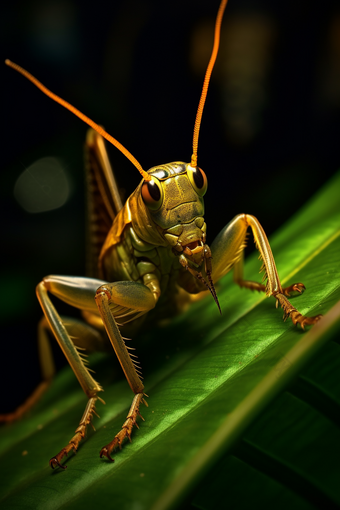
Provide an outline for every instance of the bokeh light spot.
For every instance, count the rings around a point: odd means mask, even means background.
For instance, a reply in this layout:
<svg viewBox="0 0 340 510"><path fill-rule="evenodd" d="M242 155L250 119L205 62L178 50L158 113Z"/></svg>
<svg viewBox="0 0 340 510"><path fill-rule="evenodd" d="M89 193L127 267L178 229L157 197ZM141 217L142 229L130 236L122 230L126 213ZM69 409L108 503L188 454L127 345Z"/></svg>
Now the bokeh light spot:
<svg viewBox="0 0 340 510"><path fill-rule="evenodd" d="M21 174L17 180L14 187L14 195L17 201L24 210L30 213L38 213L53 210L62 207L66 202L70 194L70 184L68 178L61 161L53 157L46 157L36 161Z"/></svg>

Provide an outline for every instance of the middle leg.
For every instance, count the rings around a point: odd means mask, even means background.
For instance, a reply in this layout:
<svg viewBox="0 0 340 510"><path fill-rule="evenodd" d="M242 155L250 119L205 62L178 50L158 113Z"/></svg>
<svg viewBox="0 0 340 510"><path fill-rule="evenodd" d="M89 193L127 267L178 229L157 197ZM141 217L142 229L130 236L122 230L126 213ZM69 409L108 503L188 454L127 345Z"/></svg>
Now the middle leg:
<svg viewBox="0 0 340 510"><path fill-rule="evenodd" d="M74 336L69 334L77 328L76 321L71 319L64 319L59 315L50 298L49 293L54 294L62 300L80 308L95 309L95 305L93 297L95 290L92 291L92 304L91 301L91 285L96 288L101 282L97 280L85 279L80 279L73 277L65 277L51 276L44 279L37 287L37 295L46 319L48 326L54 335L66 357L88 399L84 413L76 430L75 433L67 445L54 457L50 458L50 466L53 468L57 467L66 468L60 464L63 456L67 456L70 451L76 451L81 441L85 436L87 427L90 423L95 412L95 403L99 398L97 394L103 390L99 383L93 378L86 366L86 361L78 349ZM96 336L91 327L83 323L82 327L83 329L81 336L86 340L91 342L96 340Z"/></svg>

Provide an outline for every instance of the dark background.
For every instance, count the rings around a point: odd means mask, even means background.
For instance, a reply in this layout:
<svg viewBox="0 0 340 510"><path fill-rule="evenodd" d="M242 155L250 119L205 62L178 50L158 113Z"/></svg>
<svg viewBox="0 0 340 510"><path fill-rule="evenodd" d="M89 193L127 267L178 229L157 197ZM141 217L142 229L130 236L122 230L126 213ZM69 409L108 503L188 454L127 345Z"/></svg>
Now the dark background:
<svg viewBox="0 0 340 510"><path fill-rule="evenodd" d="M208 226L208 244L235 213L246 212L256 215L269 235L277 229L333 175L339 166L340 91L340 8L335 0L311 3L306 0L251 0L230 0L224 18L221 50L208 95L199 142L198 160L209 180L205 216ZM212 46L214 21L220 1L99 0L89 3L78 0L14 1L3 6L0 24L1 54L26 68L47 86L101 124L133 153L145 168L176 160L190 161L193 126L205 70ZM1 312L1 381L4 394L1 412L13 410L30 392L40 379L36 345L36 325L42 313L33 291L41 278L49 273L82 275L85 271L85 196L82 146L87 128L82 122L44 96L21 76L3 65L1 69L2 139L1 198L2 219ZM55 210L33 214L26 212L13 197L13 190L18 177L37 160L51 155L61 161L71 192L65 205ZM120 185L128 196L140 181L137 171L117 150L109 148L111 159ZM32 191L39 198L40 182Z"/></svg>

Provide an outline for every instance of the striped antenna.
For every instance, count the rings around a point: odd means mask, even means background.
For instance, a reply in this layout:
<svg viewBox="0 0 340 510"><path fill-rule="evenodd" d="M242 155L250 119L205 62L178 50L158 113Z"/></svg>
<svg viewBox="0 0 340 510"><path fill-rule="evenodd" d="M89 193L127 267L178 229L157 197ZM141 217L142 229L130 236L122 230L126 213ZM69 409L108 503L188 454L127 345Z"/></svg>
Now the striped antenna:
<svg viewBox="0 0 340 510"><path fill-rule="evenodd" d="M23 68L7 59L6 58L5 64L17 71L28 79L46 95L70 111L90 126L104 138L112 144L126 156L138 170L146 181L150 181L151 177L142 167L136 159L122 144L104 130L101 126L97 124L69 103L58 96L45 87L45 86L32 75Z"/></svg>
<svg viewBox="0 0 340 510"><path fill-rule="evenodd" d="M222 0L219 8L215 24L215 29L213 49L212 52L205 76L201 95L197 111L194 128L193 141L193 153L191 159L191 167L197 167L197 154L199 133L203 111L209 85L211 75L216 59L218 53L220 38L220 32L222 20L225 8L227 4L228 0Z"/></svg>

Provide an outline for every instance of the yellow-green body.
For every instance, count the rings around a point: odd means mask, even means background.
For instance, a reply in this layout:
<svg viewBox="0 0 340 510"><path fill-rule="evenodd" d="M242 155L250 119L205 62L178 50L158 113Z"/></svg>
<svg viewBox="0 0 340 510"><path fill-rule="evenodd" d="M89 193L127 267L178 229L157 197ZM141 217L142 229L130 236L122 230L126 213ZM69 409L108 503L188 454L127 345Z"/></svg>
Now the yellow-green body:
<svg viewBox="0 0 340 510"><path fill-rule="evenodd" d="M207 243L207 227L205 221L203 196L207 189L207 180L203 170L182 162L175 162L151 168L148 173L152 180L144 179L123 205L102 138L94 130L89 130L86 142L88 189L88 260L89 276L84 277L51 275L44 278L37 287L37 293L44 315L39 325L38 341L44 381L26 406L21 407L20 414L38 398L55 372L47 331L51 331L58 342L88 399L84 413L71 440L50 462L51 467L65 467L60 462L69 451L77 449L94 414L96 403L103 388L93 377L87 363L87 352L114 350L134 396L126 421L110 443L102 448L100 455L111 459L111 452L127 438L131 439L132 430L135 425L141 403L146 404L142 374L133 348L125 336L133 336L133 345L138 345L138 331L147 317L149 328L155 321L177 314L190 300L191 296L208 289L217 305L216 321L220 308L214 284L232 268L237 285L274 296L288 317L304 326L316 322L320 317L304 318L286 298L292 293L300 293L305 289L301 282L282 289L269 243L259 222L252 215L240 214L225 226L209 247ZM265 284L243 280L243 254L248 226L252 230L255 242L262 258ZM81 311L82 319L60 316L50 298L51 294ZM10 421L10 417L0 417L0 421Z"/></svg>
<svg viewBox="0 0 340 510"><path fill-rule="evenodd" d="M204 200L195 193L185 173L186 163L176 162L151 169L148 173L157 175L162 170L170 174L170 178L160 181L164 187L164 203L160 210L154 213L148 210L141 197L141 188L143 181L128 199L115 218L100 253L98 272L101 278L107 281L135 281L145 285L163 301L167 302L168 312L178 310L176 299L179 287L190 293L196 293L206 288L190 275L180 263L176 246L184 246L194 241L199 241L203 245L206 235L206 225L204 221ZM197 255L202 263L202 245L196 248Z"/></svg>
<svg viewBox="0 0 340 510"><path fill-rule="evenodd" d="M129 438L139 412L140 403L146 403L140 368L124 337L133 331L134 337L146 316L150 316L149 323L178 312L191 295L208 289L219 308L214 284L233 267L235 281L241 286L254 290L263 291L269 296L274 296L286 315L302 325L315 323L319 317L308 318L301 315L287 299L291 292L300 293L305 287L298 283L282 289L269 243L259 222L252 215L239 214L224 228L213 242L210 249L206 242L203 195L208 187L204 171L181 162L175 162L150 169L148 173L152 178L151 184L143 180L125 203L121 204L118 191L101 136L90 129L87 137L88 171L91 175L92 191L89 202L89 250L92 255L92 277L48 276L37 286L37 292L45 317L41 324L40 344L46 353L46 328L51 328L90 402L71 442L49 461L52 467L61 466L60 461L72 448L76 450L94 413L95 403L102 388L89 372L82 352L108 349L107 337L115 351L128 382L135 396L126 421L111 443L102 448L100 455L110 457L111 451L122 443L125 437ZM242 260L248 226L252 230L263 264L265 284L243 280ZM84 322L81 327L75 319L60 317L49 297L49 292L82 311ZM46 378L54 371L45 360Z"/></svg>

